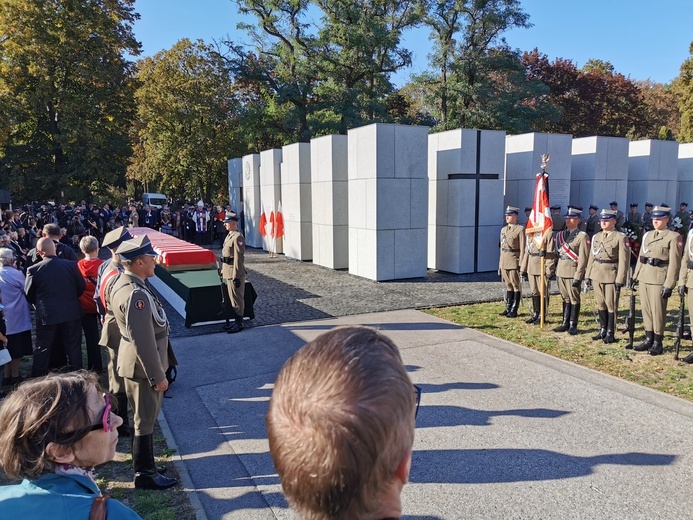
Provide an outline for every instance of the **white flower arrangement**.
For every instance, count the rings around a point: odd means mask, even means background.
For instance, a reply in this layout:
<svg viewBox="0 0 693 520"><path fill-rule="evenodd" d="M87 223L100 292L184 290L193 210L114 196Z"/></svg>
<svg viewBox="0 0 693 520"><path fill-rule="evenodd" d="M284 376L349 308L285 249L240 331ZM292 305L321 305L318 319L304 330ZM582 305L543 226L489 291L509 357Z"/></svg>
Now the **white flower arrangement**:
<svg viewBox="0 0 693 520"><path fill-rule="evenodd" d="M677 230L682 228L683 226L683 224L680 217L675 217L672 221L672 227Z"/></svg>

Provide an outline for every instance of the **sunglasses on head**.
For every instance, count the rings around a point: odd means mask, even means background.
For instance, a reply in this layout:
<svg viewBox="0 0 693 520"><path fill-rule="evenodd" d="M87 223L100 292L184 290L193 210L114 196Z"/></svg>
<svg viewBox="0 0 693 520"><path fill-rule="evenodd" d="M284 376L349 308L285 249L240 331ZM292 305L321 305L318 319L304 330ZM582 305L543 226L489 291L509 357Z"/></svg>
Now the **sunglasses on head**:
<svg viewBox="0 0 693 520"><path fill-rule="evenodd" d="M74 443L80 440L90 433L90 432L103 429L106 433L112 431L111 418L111 413L112 407L109 393L102 393L105 403L105 408L100 422L94 425L88 426L80 430L59 434L57 437L57 442L70 440ZM77 434L77 438L72 438Z"/></svg>

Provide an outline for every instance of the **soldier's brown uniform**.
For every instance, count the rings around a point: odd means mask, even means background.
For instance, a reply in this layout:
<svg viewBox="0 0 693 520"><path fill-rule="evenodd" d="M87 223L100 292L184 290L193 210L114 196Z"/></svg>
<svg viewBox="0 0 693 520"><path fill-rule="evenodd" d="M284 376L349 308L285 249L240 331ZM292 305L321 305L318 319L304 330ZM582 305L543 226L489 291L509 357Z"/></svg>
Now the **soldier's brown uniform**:
<svg viewBox="0 0 693 520"><path fill-rule="evenodd" d="M154 391L153 386L167 378L165 373L169 366L168 351L168 338L169 326L165 312L154 294L138 276L125 270L113 285L110 292L111 309L120 332L121 338L118 354L117 372L124 380L129 403L134 413L135 436L151 435L162 403L163 392Z"/></svg>
<svg viewBox="0 0 693 520"><path fill-rule="evenodd" d="M642 216L639 212L635 211L637 212L629 212L626 217L625 221L634 225L641 227L643 226L643 220Z"/></svg>
<svg viewBox="0 0 693 520"><path fill-rule="evenodd" d="M558 259L556 267L556 276L560 293L564 301L573 304L580 304L580 287L573 287L573 281L581 281L584 279L589 256L589 238L585 232L576 229L572 231L566 230L556 233L555 242L555 248Z"/></svg>
<svg viewBox="0 0 693 520"><path fill-rule="evenodd" d="M624 213L620 210L616 210L617 212L617 217L616 230L620 231L625 221Z"/></svg>
<svg viewBox="0 0 693 520"><path fill-rule="evenodd" d="M639 283L639 290L644 327L646 332L654 332L656 342L658 336L664 336L667 300L660 295L663 288L673 289L679 275L682 248L683 244L680 235L674 231L666 230L658 231L654 230L646 232L642 241L640 256L633 278Z"/></svg>
<svg viewBox="0 0 693 520"><path fill-rule="evenodd" d="M246 271L244 265L244 261L245 241L244 236L237 230L229 232L224 241L222 248L222 276L226 282L226 286L229 292L231 305L236 317L242 319L244 314L244 295Z"/></svg>
<svg viewBox="0 0 693 520"><path fill-rule="evenodd" d="M107 265L100 274L98 286L104 297L103 303L107 312L103 318L101 335L99 345L106 348L108 356L108 367L109 389L112 394L126 393L123 378L118 375L117 370L117 362L118 350L121 339L120 331L112 311L111 312L110 291L122 271L122 265L113 258ZM102 288L101 285L102 281L107 285Z"/></svg>
<svg viewBox="0 0 693 520"><path fill-rule="evenodd" d="M681 263L678 282L681 291L681 287L685 287L687 291L686 302L689 311L690 323L693 323L693 229L688 234L683 253L683 257ZM693 363L693 354L690 354L681 360L688 363Z"/></svg>
<svg viewBox="0 0 693 520"><path fill-rule="evenodd" d="M588 217L586 221L585 232L587 233L588 237L592 238L596 233L599 229L599 217L597 213Z"/></svg>
<svg viewBox="0 0 693 520"><path fill-rule="evenodd" d="M643 214L643 228L647 231L653 230L652 221L651 211L645 211Z"/></svg>
<svg viewBox="0 0 693 520"><path fill-rule="evenodd" d="M501 229L500 234L500 249L499 270L508 291L521 291L521 283L519 273L520 263L525 247L525 230L524 226L517 224L512 225L508 224Z"/></svg>
<svg viewBox="0 0 693 520"><path fill-rule="evenodd" d="M522 258L520 271L527 274L533 303L534 313L527 322L534 323L539 319L540 300L541 294L540 290L541 284L541 258L542 254L541 250L545 248L545 284L544 291L546 304L545 309L548 309L548 298L549 278L554 274L556 258L554 246L553 231L548 231L542 238L539 247L532 236L536 235L541 236L540 233L527 235L526 240L524 253Z"/></svg>

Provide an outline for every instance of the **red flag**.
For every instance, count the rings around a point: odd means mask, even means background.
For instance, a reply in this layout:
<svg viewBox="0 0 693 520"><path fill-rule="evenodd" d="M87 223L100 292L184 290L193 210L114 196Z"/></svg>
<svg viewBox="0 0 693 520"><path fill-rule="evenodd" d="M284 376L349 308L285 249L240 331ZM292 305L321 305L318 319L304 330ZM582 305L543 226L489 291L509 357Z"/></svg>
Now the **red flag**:
<svg viewBox="0 0 693 520"><path fill-rule="evenodd" d="M275 233L275 216L274 211L270 211L269 219L267 225L267 234L268 238L275 238L274 231Z"/></svg>
<svg viewBox="0 0 693 520"><path fill-rule="evenodd" d="M544 172L537 174L535 187L533 204L526 230L526 233L531 235L538 247L542 247L544 236L546 232L552 230L553 224L550 213L549 198L549 191L548 174Z"/></svg>
<svg viewBox="0 0 693 520"><path fill-rule="evenodd" d="M260 233L262 237L266 236L266 231L267 219L264 210L260 217Z"/></svg>
<svg viewBox="0 0 693 520"><path fill-rule="evenodd" d="M275 225L274 230L274 234L275 238L284 236L284 226L282 208L281 201L279 201L276 217Z"/></svg>

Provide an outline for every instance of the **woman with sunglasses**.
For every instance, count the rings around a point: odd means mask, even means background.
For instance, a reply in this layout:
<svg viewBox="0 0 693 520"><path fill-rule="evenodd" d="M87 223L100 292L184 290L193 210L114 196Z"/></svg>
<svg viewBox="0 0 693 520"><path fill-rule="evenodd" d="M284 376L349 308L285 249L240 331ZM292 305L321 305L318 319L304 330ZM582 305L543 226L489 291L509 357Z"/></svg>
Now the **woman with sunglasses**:
<svg viewBox="0 0 693 520"><path fill-rule="evenodd" d="M62 519L89 519L93 506L97 509L102 502L101 493L94 480L94 467L114 459L118 437L117 428L123 420L112 411L110 395L101 388L95 375L85 371L64 374L53 374L21 384L0 406L0 466L10 478L25 478L21 484L0 487L0 518L19 518L29 520L41 518ZM135 512L114 499L106 499L105 506L108 519L140 519Z"/></svg>

